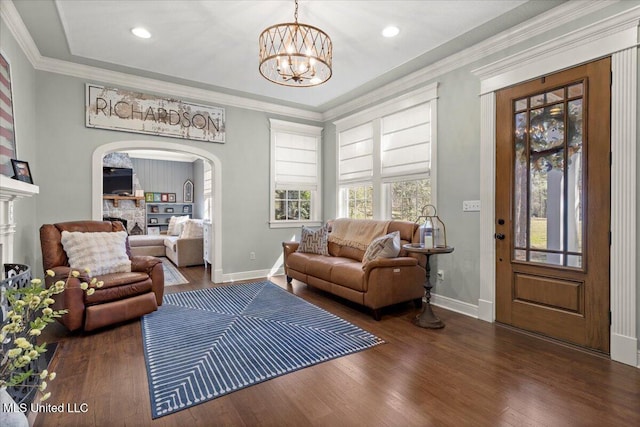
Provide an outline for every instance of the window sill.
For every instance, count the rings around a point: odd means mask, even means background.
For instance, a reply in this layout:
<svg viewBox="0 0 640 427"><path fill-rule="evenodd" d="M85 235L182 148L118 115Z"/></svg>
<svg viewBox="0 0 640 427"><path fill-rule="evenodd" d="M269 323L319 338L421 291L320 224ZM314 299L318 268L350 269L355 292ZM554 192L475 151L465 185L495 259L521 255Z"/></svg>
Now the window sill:
<svg viewBox="0 0 640 427"><path fill-rule="evenodd" d="M270 228L299 228L303 225L310 227L320 227L323 225L322 221L270 221L269 224Z"/></svg>

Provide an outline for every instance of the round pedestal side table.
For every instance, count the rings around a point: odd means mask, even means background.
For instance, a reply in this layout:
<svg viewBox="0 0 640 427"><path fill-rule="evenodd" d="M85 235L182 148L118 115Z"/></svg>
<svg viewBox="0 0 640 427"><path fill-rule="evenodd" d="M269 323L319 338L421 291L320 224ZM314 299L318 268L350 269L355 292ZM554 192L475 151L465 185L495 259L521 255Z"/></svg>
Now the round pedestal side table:
<svg viewBox="0 0 640 427"><path fill-rule="evenodd" d="M414 244L406 244L402 247L408 252L422 254L426 256L426 278L424 287L425 289L426 302L421 313L416 318L414 322L417 326L425 328L436 329L442 328L446 325L433 313L430 303L432 285L430 281L430 259L432 255L445 254L453 252L455 248L447 246L445 247L430 248Z"/></svg>

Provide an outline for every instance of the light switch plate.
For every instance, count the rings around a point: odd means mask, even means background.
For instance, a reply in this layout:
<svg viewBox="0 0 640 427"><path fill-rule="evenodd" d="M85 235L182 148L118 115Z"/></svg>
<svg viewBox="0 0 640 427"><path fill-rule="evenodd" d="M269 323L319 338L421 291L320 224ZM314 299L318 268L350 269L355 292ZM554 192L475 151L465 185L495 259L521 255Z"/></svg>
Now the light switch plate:
<svg viewBox="0 0 640 427"><path fill-rule="evenodd" d="M480 211L480 200L472 200L470 201L463 201L463 211L466 212L475 212Z"/></svg>

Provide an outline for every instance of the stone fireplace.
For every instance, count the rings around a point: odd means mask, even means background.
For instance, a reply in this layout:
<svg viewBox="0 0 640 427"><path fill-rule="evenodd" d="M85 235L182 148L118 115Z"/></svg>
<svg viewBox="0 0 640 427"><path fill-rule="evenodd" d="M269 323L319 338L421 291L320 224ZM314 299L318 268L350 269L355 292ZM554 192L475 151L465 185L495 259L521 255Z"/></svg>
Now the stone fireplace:
<svg viewBox="0 0 640 427"><path fill-rule="evenodd" d="M103 218L108 218L112 219L116 218L126 220L126 228L130 234L136 225L145 232L146 223L145 206L144 201L140 201L138 207L135 200L120 200L115 208L113 201L103 199L102 206L102 214ZM133 168L132 162L128 154L124 153L115 152L106 155L103 159L103 166L112 167ZM138 178L134 171L133 181L134 187L134 192L142 189Z"/></svg>

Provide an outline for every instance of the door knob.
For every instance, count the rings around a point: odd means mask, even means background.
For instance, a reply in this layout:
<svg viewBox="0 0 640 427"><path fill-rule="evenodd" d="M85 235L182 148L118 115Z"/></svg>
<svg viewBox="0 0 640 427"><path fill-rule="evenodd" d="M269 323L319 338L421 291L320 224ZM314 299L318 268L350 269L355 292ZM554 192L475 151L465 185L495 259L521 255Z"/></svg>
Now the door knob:
<svg viewBox="0 0 640 427"><path fill-rule="evenodd" d="M499 240L503 240L505 239L505 235L501 233L497 233L494 235L495 239Z"/></svg>

